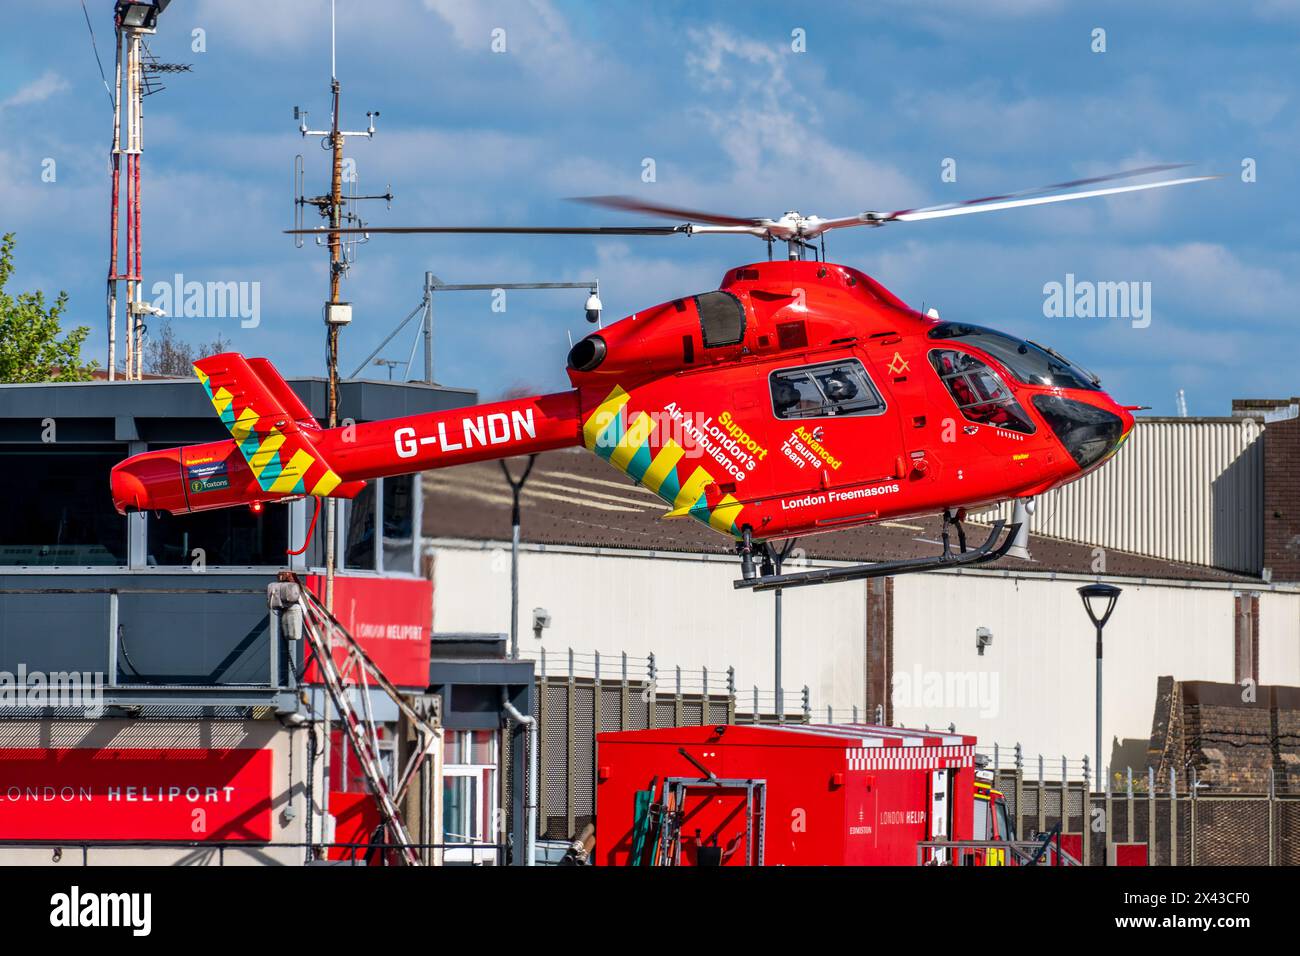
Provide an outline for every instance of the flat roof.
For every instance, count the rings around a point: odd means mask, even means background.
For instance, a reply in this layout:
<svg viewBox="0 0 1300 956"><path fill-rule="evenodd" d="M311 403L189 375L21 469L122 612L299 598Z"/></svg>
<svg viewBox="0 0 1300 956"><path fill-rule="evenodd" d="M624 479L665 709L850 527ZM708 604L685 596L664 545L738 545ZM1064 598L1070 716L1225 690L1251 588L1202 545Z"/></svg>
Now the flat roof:
<svg viewBox="0 0 1300 956"><path fill-rule="evenodd" d="M0 384L0 442L28 443L42 441L42 422L49 417L58 422L60 443L129 441L182 442L220 439L228 435L216 415L205 392L195 379L176 378L139 381L107 381ZM373 421L464 407L478 402L476 390L427 384L365 380L341 380L339 388L339 416L357 421ZM317 377L296 377L285 380L320 422L327 420L327 380Z"/></svg>

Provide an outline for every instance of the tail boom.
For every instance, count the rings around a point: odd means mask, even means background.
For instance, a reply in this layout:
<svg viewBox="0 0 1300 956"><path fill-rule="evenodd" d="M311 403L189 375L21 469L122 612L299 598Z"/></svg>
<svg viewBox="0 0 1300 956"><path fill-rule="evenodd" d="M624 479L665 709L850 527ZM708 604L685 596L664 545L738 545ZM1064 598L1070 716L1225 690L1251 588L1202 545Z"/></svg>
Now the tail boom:
<svg viewBox="0 0 1300 956"><path fill-rule="evenodd" d="M582 445L578 392L573 391L509 400L434 413L378 421L323 431L315 438L316 447L336 468L344 480L384 477Z"/></svg>
<svg viewBox="0 0 1300 956"><path fill-rule="evenodd" d="M148 452L128 458L113 469L111 483L115 508L121 513L150 510L184 513L303 497L354 497L370 479L582 445L579 399L577 391L522 398L428 414L320 429L307 409L267 361L229 353L199 360L194 368L219 417L231 433L231 440Z"/></svg>

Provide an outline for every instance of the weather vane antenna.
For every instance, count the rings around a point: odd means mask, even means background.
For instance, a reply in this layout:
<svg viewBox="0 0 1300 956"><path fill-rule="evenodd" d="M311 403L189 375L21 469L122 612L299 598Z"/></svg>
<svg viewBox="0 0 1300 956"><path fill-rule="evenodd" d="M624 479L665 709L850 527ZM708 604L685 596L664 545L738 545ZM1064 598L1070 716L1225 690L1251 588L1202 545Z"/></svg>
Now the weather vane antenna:
<svg viewBox="0 0 1300 956"><path fill-rule="evenodd" d="M373 138L379 111L367 111L367 129L352 131L340 127L341 86L336 73L336 45L335 6L332 1L330 19L331 74L330 88L331 106L329 127L324 129L310 129L306 110L295 106L293 113L303 137L318 137L322 147L331 153L331 175L329 193L309 197L303 193L304 163L301 153L294 158L294 221L300 229L305 208L312 205L328 223L325 235L317 237L317 244L327 246L330 265L328 298L323 308L327 330L328 406L328 428L338 426L338 346L340 329L351 322L351 305L341 299L341 282L355 258L355 245L366 240L364 222L356 211L356 204L363 200L382 199L391 204L391 191L376 195L357 195L355 163L344 156L345 141L350 137ZM338 504L330 498L326 511L326 608L333 610L333 583L336 560L335 531ZM339 231L350 226L361 234L346 238ZM344 192L344 182L349 182L349 193Z"/></svg>

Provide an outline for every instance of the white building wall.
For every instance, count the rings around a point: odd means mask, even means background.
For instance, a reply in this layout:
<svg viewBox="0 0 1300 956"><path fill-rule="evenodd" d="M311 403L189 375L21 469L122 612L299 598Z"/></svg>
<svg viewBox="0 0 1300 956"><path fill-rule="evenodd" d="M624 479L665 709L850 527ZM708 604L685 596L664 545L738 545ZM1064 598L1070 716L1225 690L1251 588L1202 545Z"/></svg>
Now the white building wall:
<svg viewBox="0 0 1300 956"><path fill-rule="evenodd" d="M909 726L944 726L954 721L960 731L976 734L982 744L1021 744L1025 755L1057 755L1066 754L1074 762L1095 751L1095 634L1076 590L1081 581L928 573L895 579L894 722ZM1158 676L1226 682L1233 681L1233 590L1226 588L1200 588L1118 582L1124 589L1105 631L1103 698L1103 760L1117 759L1104 750L1116 742L1148 740L1151 732ZM1300 685L1300 637L1297 633L1300 593L1261 593L1260 680L1267 684ZM961 680L985 691L984 697L937 692L935 680L943 685ZM976 653L975 628L990 627L995 639L982 658ZM921 694L911 691L921 673Z"/></svg>
<svg viewBox="0 0 1300 956"><path fill-rule="evenodd" d="M710 684L723 689L728 665L734 667L739 694L746 695L755 684L769 695L774 686L774 596L734 590L732 583L739 574L738 562L679 556L656 557L527 550L520 557L520 642L522 655L537 658L540 644L546 647L549 673L564 672L568 647L584 654L600 651L604 672L616 676L620 652L642 659L652 652L661 670L660 686L671 693L673 667L710 669ZM783 619L783 681L787 710L796 709L801 687L808 685L814 705L847 708L864 700L865 592L861 584L786 590ZM473 544L462 547L438 546L434 560L434 632L509 632L510 582L508 549L485 549ZM532 608L545 607L554 621L539 643L531 631Z"/></svg>
<svg viewBox="0 0 1300 956"><path fill-rule="evenodd" d="M1284 593L1264 593L1260 595L1259 612L1259 672L1262 683L1296 686L1300 683L1294 675L1300 674L1300 596ZM1277 675L1293 675L1288 679L1281 679Z"/></svg>

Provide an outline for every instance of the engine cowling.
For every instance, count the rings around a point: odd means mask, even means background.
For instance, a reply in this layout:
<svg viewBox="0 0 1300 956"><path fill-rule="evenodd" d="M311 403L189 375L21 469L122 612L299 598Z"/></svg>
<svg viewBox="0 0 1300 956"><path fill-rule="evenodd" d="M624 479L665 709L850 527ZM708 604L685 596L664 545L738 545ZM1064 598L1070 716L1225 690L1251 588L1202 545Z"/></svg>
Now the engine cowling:
<svg viewBox="0 0 1300 956"><path fill-rule="evenodd" d="M745 298L729 291L715 291L671 301L628 317L579 341L570 350L567 362L570 379L576 387L602 380L632 381L735 359L745 352L747 336L753 323Z"/></svg>

